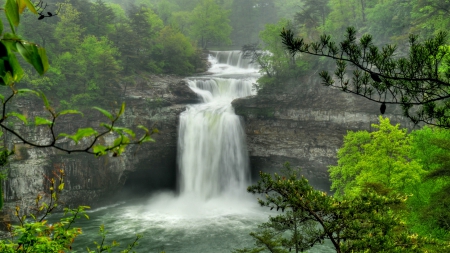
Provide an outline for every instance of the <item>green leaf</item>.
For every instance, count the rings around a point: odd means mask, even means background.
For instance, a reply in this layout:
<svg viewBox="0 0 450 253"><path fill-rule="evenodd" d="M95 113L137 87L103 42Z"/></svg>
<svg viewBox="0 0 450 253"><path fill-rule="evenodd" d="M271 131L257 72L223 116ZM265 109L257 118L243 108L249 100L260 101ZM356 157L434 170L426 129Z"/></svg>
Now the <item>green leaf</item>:
<svg viewBox="0 0 450 253"><path fill-rule="evenodd" d="M114 121L115 118L114 118L112 114L105 110L101 108L97 107L92 107L95 109L99 111L107 117L112 121Z"/></svg>
<svg viewBox="0 0 450 253"><path fill-rule="evenodd" d="M50 110L51 108L49 102L47 98L43 92L40 92L41 97L47 110Z"/></svg>
<svg viewBox="0 0 450 253"><path fill-rule="evenodd" d="M41 47L38 47L38 52L42 62L43 68L43 73L44 73L49 69L49 65L47 56L45 48Z"/></svg>
<svg viewBox="0 0 450 253"><path fill-rule="evenodd" d="M148 136L149 132L148 128L146 128L146 127L142 125L138 125L137 127L145 131Z"/></svg>
<svg viewBox="0 0 450 253"><path fill-rule="evenodd" d="M11 112L5 115L8 116L6 117L13 116L18 118L26 124L27 124L27 121L26 117L22 114L15 112Z"/></svg>
<svg viewBox="0 0 450 253"><path fill-rule="evenodd" d="M18 26L19 22L20 22L19 9L17 2L14 0L7 0L5 6L5 10L8 21L10 22L13 33L15 34L13 25L16 26Z"/></svg>
<svg viewBox="0 0 450 253"><path fill-rule="evenodd" d="M18 94L31 93L37 96L40 96L40 93L34 90L28 89L21 89L17 90L17 92Z"/></svg>
<svg viewBox="0 0 450 253"><path fill-rule="evenodd" d="M154 142L156 141L152 138L151 137L151 136L146 135L139 140L140 143L149 142Z"/></svg>
<svg viewBox="0 0 450 253"><path fill-rule="evenodd" d="M113 129L112 128L112 126L108 124L104 123L100 123L100 126L102 126L108 129L109 130Z"/></svg>
<svg viewBox="0 0 450 253"><path fill-rule="evenodd" d="M38 14L37 10L35 8L34 4L29 0L18 0L19 12L20 13L22 13L26 5L27 8L28 6L28 8L32 13L37 14Z"/></svg>
<svg viewBox="0 0 450 253"><path fill-rule="evenodd" d="M0 99L2 102L3 104L4 102L4 97L1 93L0 95Z"/></svg>
<svg viewBox="0 0 450 253"><path fill-rule="evenodd" d="M30 43L22 41L19 41L15 43L18 51L26 61L32 65L40 75L42 75L47 71L48 67L48 63L46 57L42 60L40 49L37 45ZM43 51L43 52L45 56L45 51Z"/></svg>
<svg viewBox="0 0 450 253"><path fill-rule="evenodd" d="M1 77L3 81L2 85L12 85L14 82L11 72L10 72L3 73L5 74L1 76ZM0 66L1 64L1 59L0 61Z"/></svg>
<svg viewBox="0 0 450 253"><path fill-rule="evenodd" d="M108 152L106 152L106 147L102 145L95 145L93 148L93 152L98 156L104 155Z"/></svg>
<svg viewBox="0 0 450 253"><path fill-rule="evenodd" d="M118 114L118 117L122 115L124 113L125 109L125 102L123 102L121 106L121 108Z"/></svg>
<svg viewBox="0 0 450 253"><path fill-rule="evenodd" d="M57 116L69 114L79 114L83 116L83 113L77 110L66 110L59 112L57 115Z"/></svg>
<svg viewBox="0 0 450 253"><path fill-rule="evenodd" d="M3 23L0 18L0 36L2 34L4 29Z"/></svg>
<svg viewBox="0 0 450 253"><path fill-rule="evenodd" d="M126 133L132 137L135 138L135 134L134 131L131 130L131 129L120 127L113 127L112 130L113 130L120 133Z"/></svg>
<svg viewBox="0 0 450 253"><path fill-rule="evenodd" d="M19 82L22 78L24 76L24 72L15 54L13 53L9 53L8 58L9 63L12 69L12 70L11 74L14 82Z"/></svg>
<svg viewBox="0 0 450 253"><path fill-rule="evenodd" d="M52 121L45 118L44 118L37 116L35 118L35 125L47 125L51 126L53 123Z"/></svg>
<svg viewBox="0 0 450 253"><path fill-rule="evenodd" d="M77 133L73 135L69 136L67 136L76 142L74 143L78 143L82 138L93 136L97 134L97 130L96 132L93 128L81 128L79 129L78 129Z"/></svg>
<svg viewBox="0 0 450 253"><path fill-rule="evenodd" d="M20 81L24 74L24 72L17 59L13 52L15 47L14 44L9 43L4 41L0 42L0 76L3 80L2 85L10 85L16 82Z"/></svg>

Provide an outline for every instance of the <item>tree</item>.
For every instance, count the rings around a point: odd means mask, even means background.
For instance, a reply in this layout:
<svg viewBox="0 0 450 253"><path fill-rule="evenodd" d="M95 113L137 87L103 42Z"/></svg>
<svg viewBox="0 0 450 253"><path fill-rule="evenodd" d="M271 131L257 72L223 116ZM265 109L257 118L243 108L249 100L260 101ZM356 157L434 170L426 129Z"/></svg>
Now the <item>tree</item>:
<svg viewBox="0 0 450 253"><path fill-rule="evenodd" d="M117 113L111 113L98 107L94 108L108 118L108 122L100 124L105 130L94 129L90 127L84 128L79 128L75 134L69 134L57 131L56 124L57 120L66 115L83 113L76 110L68 110L58 111L53 108L44 94L31 89L18 89L18 83L24 78L25 73L17 58L18 54L42 76L49 69L49 65L45 49L37 44L23 39L18 35L17 30L21 15L26 8L34 14L39 14L34 5L28 0L7 0L3 8L10 26L9 31L0 29L0 85L8 87L10 91L0 95L1 106L0 119L1 135L7 132L25 144L40 148L53 148L67 153L80 152L93 154L98 156L110 153L114 156L121 154L127 145L153 141L151 137L152 132L141 126L145 133L142 137L137 138L133 130L116 126L119 118L125 111L125 103ZM63 209L68 216L53 224L48 224L47 216L58 207L58 193L64 189L63 173L60 169L54 178L49 178L49 203L42 203L43 195L38 195L36 199L36 206L37 214L28 216L20 216L20 207L16 207L15 215L18 219L20 225L14 225L11 230L11 239L0 241L0 252L61 252L65 250L71 250L71 245L76 236L81 235L81 229L72 227L73 222L83 214L86 207L82 206L75 209ZM42 99L47 116L36 116L32 125L45 127L47 131L46 141L28 139L25 134L14 128L16 121L24 123L25 127L29 125L27 117L22 114L11 109L12 102L17 98L30 99L30 96L36 96ZM8 162L8 157L14 153L5 147L0 147L0 168ZM75 148L69 148L56 142L65 138L75 143ZM102 242L97 248L98 253L109 249L114 246L106 245ZM71 50L71 40L66 40L63 44L66 50ZM71 33L72 37L78 38L78 27L72 27L75 32ZM129 252L136 244L138 238L123 252ZM106 136L111 134L114 140L112 143L104 140ZM3 194L0 194L0 209L3 203ZM76 12L70 12L72 18L76 16ZM104 242L104 231L101 231L103 236ZM0 181L0 193L2 185Z"/></svg>
<svg viewBox="0 0 450 253"><path fill-rule="evenodd" d="M55 29L55 37L58 37L59 44L57 48L58 52L73 52L80 43L82 39L82 35L85 29L79 24L80 12L76 9L69 3L65 3L61 5L62 14L59 15L60 21L57 25Z"/></svg>
<svg viewBox="0 0 450 253"><path fill-rule="evenodd" d="M195 57L195 49L187 38L181 32L177 32L173 29L168 26L161 30L157 43L161 45L157 54L159 58L158 64L160 65L164 72L169 73L173 73L181 75L186 74L192 73L194 71L194 67L191 63L191 58Z"/></svg>
<svg viewBox="0 0 450 253"><path fill-rule="evenodd" d="M137 138L135 133L130 129L116 126L119 118L125 111L125 103L117 113L112 113L97 107L94 108L100 112L108 118L108 123L102 123L101 126L104 130L90 128L80 128L76 133L72 134L58 132L56 127L57 119L66 115L75 114L82 114L81 112L74 110L57 111L52 107L44 94L30 89L18 89L16 84L23 78L24 72L16 56L18 54L36 70L41 75L45 73L49 68L45 49L34 43L22 39L16 32L16 28L19 24L20 20L20 15L26 7L32 12L37 14L35 7L29 0L8 0L5 5L4 9L10 25L11 32L2 31L0 42L0 84L9 88L11 92L0 96L2 107L0 115L0 126L2 130L12 135L25 144L40 148L54 148L68 153L81 152L93 154L98 156L110 153L117 155L122 153L127 145L134 144L138 144L153 140L150 136L153 132L142 126L139 127L145 132L142 137ZM36 116L34 119L34 126L44 126L47 130L48 138L48 142L40 142L29 139L13 127L16 119L28 125L28 120L26 116L15 111L11 111L9 107L12 101L18 97L28 99L30 98L25 96L36 96L42 99L47 116ZM76 144L76 148L67 148L56 142L65 138L71 140ZM3 146L0 151L3 157L11 155L13 153ZM114 139L113 143L104 143L103 138L112 133ZM87 140L86 144L80 144L80 140Z"/></svg>
<svg viewBox="0 0 450 253"><path fill-rule="evenodd" d="M269 222L262 225L259 231L250 235L256 239L256 247L241 249L235 252L262 252L266 250L270 252L288 252L293 249L297 252L302 252L325 240L330 240L336 252L425 252L430 245L437 244L434 240L421 237L414 234L410 234L402 228L403 223L400 217L393 210L399 207L406 199L398 195L381 196L368 189L362 191L360 195L353 197L336 198L329 196L324 192L314 190L303 176L299 177L299 171L291 169L287 163L285 167L286 171L281 175L276 174L272 176L266 173L260 173L261 179L254 185L249 187L248 191L254 194L262 194L262 199L257 199L262 206L282 212L271 218ZM288 227L291 233L284 233Z"/></svg>
<svg viewBox="0 0 450 253"><path fill-rule="evenodd" d="M330 7L326 4L328 4L328 0L324 0L316 1L312 0L308 0L304 2L300 12L295 13L295 21L299 23L305 31L304 32L306 36L307 34L310 38L314 37L312 35L316 33L318 27L322 26L323 27L325 26L326 18L330 11Z"/></svg>
<svg viewBox="0 0 450 253"><path fill-rule="evenodd" d="M322 35L318 42L306 43L303 38L295 38L292 30L282 30L281 35L283 43L292 54L303 53L318 56L324 56L336 60L335 79L326 71L322 71L320 75L325 85L336 87L343 91L361 96L373 101L380 103L384 106L391 104L398 104L402 106L404 115L416 123L422 122L443 127L450 128L450 92L448 88L450 84L450 48L446 45L447 37L447 32L439 32L436 36L422 42L419 41L418 36L410 35L409 42L409 54L403 57L396 55L396 45L386 45L380 49L373 44L371 35L365 33L358 41L356 35L356 29L349 27L344 40L337 45L329 35ZM349 78L347 68L350 64L352 78Z"/></svg>
<svg viewBox="0 0 450 253"><path fill-rule="evenodd" d="M415 1L412 3L413 7L413 15L417 18L413 24L412 32L421 33L422 35L429 36L440 30L443 31L448 30L450 23L450 19L448 18L450 13L450 2L446 0L423 0L419 1Z"/></svg>
<svg viewBox="0 0 450 253"><path fill-rule="evenodd" d="M259 35L261 42L260 44L254 44L244 45L242 49L245 57L251 59L252 63L257 63L260 67L260 72L266 75L259 79L259 88L263 88L267 85L272 84L274 80L294 78L298 76L303 70L309 67L307 62L295 55L291 55L283 46L278 36L279 34L279 30L285 27L292 27L292 23L286 19L282 19L275 24L266 24L265 28Z"/></svg>
<svg viewBox="0 0 450 253"><path fill-rule="evenodd" d="M230 44L231 42L229 38L231 31L231 27L228 22L230 22L228 18L229 12L223 9L213 0L202 0L194 9L191 14L191 31L192 37L199 41L202 48L206 49L209 43L217 43L221 42L225 44Z"/></svg>
<svg viewBox="0 0 450 253"><path fill-rule="evenodd" d="M389 189L397 193L408 194L414 193L421 180L422 176L425 172L420 164L411 158L412 140L407 133L407 129L399 129L399 124L395 125L391 125L389 119L379 116L379 125L372 123L372 127L379 130L369 133L366 131L352 132L350 130L344 138L344 145L338 152L338 166L329 166L330 177L332 184L331 189L336 190L336 196L340 197L345 196L355 196L361 193L367 185L380 185L384 188Z"/></svg>
<svg viewBox="0 0 450 253"><path fill-rule="evenodd" d="M93 34L94 34L99 37L104 36L105 36L110 33L110 32L113 28L113 25L116 17L113 8L112 8L102 0L96 0L96 2L92 4L93 9L92 10L92 15L95 23L91 25L93 25Z"/></svg>
<svg viewBox="0 0 450 253"><path fill-rule="evenodd" d="M163 21L156 15L152 9L151 9L142 5L140 6L134 6L129 11L130 27L132 31L129 38L126 38L126 46L133 49L133 61L129 62L132 68L139 70L145 70L151 72L157 72L161 71L152 57L152 53L154 53L155 47L155 42L158 37L159 33L164 27Z"/></svg>

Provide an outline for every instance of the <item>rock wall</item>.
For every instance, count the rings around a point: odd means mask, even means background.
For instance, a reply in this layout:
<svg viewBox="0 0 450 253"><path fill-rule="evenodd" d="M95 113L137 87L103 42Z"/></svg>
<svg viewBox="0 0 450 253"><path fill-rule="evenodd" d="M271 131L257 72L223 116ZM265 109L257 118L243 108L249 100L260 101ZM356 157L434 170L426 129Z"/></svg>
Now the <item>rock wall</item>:
<svg viewBox="0 0 450 253"><path fill-rule="evenodd" d="M6 170L8 177L3 182L5 205L4 211L11 214L17 204L25 212L29 212L33 207L36 194L45 194L47 190L47 180L52 177L55 170L61 169L65 170L65 189L61 196L61 200L66 202L68 206L89 205L94 207L106 203L101 201L115 195L125 186L134 194L154 188L175 188L176 180L176 155L177 145L178 115L185 110L185 105L199 102L197 95L189 89L185 82L180 78L168 76L152 76L145 79L139 79L136 86L125 88L119 92L124 92L122 101L126 102L126 111L119 125L129 127L136 126L140 124L149 127L156 127L160 132L153 136L156 142L135 146L130 146L124 155L116 157L110 155L96 158L92 155L75 153L68 154L51 148L41 149L25 145L7 133L5 143L16 152ZM87 110L83 116L65 116L57 120L58 131L72 133L81 127L98 127L101 122L108 122L104 116L94 110ZM29 119L33 119L36 114L42 116L43 110L42 102L27 98L14 101L15 110L27 115ZM46 143L48 134L46 127L28 127L22 124L16 124L14 128L31 139L38 140L41 144ZM121 101L111 101L112 107L104 109L117 109L120 105ZM67 147L74 147L71 141L66 140L58 144Z"/></svg>
<svg viewBox="0 0 450 253"><path fill-rule="evenodd" d="M293 167L301 167L304 174L313 185L323 190L329 190L329 184L327 166L337 164L336 153L343 143L343 137L348 130L369 130L372 123L378 123L379 109L380 104L372 102L364 98L349 94L333 88L321 85L319 77L314 74L274 86L272 89L264 89L256 96L233 100L233 106L237 114L244 117L246 126L247 142L251 162L252 178L257 180L259 171L275 172L280 168L284 162L290 162ZM402 116L400 108L389 105L385 116L390 118L392 123L400 123L404 127L414 128L412 124Z"/></svg>

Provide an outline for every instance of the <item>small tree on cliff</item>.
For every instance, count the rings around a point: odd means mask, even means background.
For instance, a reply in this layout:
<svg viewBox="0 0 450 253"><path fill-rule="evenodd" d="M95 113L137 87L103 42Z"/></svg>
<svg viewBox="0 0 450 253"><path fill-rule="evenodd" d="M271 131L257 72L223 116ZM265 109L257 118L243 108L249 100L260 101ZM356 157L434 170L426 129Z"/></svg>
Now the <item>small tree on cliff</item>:
<svg viewBox="0 0 450 253"><path fill-rule="evenodd" d="M448 32L440 32L436 36L421 42L417 35L409 35L409 53L403 57L398 56L395 45L386 45L379 49L373 44L371 35L365 34L357 41L355 28L349 27L346 32L345 39L339 43L332 41L330 35L322 35L318 42L306 43L303 38L295 38L292 30L282 30L281 35L283 43L292 54L303 53L319 56L324 56L335 60L337 66L333 77L326 71L322 71L320 75L325 85L339 88L343 91L361 96L381 104L380 110L383 114L387 104L398 104L402 106L404 115L416 123L422 122L443 127L450 128L450 48L447 43ZM347 67L352 70L352 77L348 76Z"/></svg>
<svg viewBox="0 0 450 253"><path fill-rule="evenodd" d="M379 118L380 123L371 125L377 130L370 133L366 131L361 131L355 132L349 131L344 138L344 146L338 150L338 166L329 166L330 177L332 184L331 189L336 191L335 196L343 197L344 195L351 196L359 195L369 183L379 185L383 188L392 190L398 193L409 194L415 193L425 172L417 161L412 159L411 151L412 149L412 138L407 133L407 129L400 129L400 125L391 125L390 120L381 116Z"/></svg>

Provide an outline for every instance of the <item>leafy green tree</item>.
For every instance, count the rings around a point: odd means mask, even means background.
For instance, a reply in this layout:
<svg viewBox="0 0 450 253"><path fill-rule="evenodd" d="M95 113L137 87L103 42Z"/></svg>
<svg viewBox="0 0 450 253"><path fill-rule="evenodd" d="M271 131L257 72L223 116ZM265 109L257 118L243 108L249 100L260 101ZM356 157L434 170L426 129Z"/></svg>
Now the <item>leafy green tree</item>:
<svg viewBox="0 0 450 253"><path fill-rule="evenodd" d="M288 252L293 249L298 253L309 249L315 245L322 243L326 240L330 240L336 252L425 252L438 243L434 240L421 237L415 234L410 234L402 228L403 222L400 217L393 210L403 203L406 199L396 195L381 196L368 189L357 196L349 198L345 196L338 199L328 195L324 192L314 190L305 178L299 176L299 171L290 169L289 165L285 165L286 171L281 175L276 174L272 176L266 173L260 173L261 178L258 183L248 188L249 192L262 196L258 201L262 206L282 212L271 218L269 222L260 226L259 231L251 234L255 239L256 243L255 247L236 250L236 252ZM284 233L289 229L291 233Z"/></svg>
<svg viewBox="0 0 450 253"><path fill-rule="evenodd" d="M158 55L160 57L158 63L165 73L173 73L181 75L186 74L192 73L194 70L194 65L191 64L191 58L195 57L196 52L190 41L181 32L177 32L170 27L168 26L161 30L159 38L157 39L157 43L161 45L160 51Z"/></svg>
<svg viewBox="0 0 450 253"><path fill-rule="evenodd" d="M399 124L395 125L391 125L389 119L379 116L380 123L371 125L377 130L370 133L365 131L359 132L349 132L344 138L344 145L338 152L338 166L329 166L330 177L332 184L331 188L336 190L336 195L340 197L344 195L351 196L355 196L361 193L368 184L380 184L385 188L390 189L398 193L410 194L414 193L421 181L422 176L425 172L420 164L411 158L412 140L407 133L407 129L400 129Z"/></svg>
<svg viewBox="0 0 450 253"><path fill-rule="evenodd" d="M450 24L449 12L450 14L450 5L449 1L445 0L422 0L420 1L412 1L413 9L414 22L413 23L412 32L419 33L424 36L429 36L433 35L437 31L447 31Z"/></svg>
<svg viewBox="0 0 450 253"><path fill-rule="evenodd" d="M380 49L373 44L371 35L365 34L357 41L355 28L349 27L344 39L339 45L332 41L330 35L322 35L319 41L307 44L303 38L294 38L294 33L290 30L283 30L281 34L283 43L292 54L302 53L334 59L336 62L335 79L326 71L322 71L320 75L325 85L337 87L343 91L361 96L382 104L381 108L386 108L386 104L398 104L402 106L404 115L409 118L415 123L423 122L429 124L445 127L450 127L450 103L448 102L449 92L447 88L450 84L450 73L446 67L450 65L449 49L446 45L447 33L443 32L423 42L419 41L417 36L411 35L409 41L409 54L404 57L396 56L396 45L386 45ZM352 71L349 78L347 67Z"/></svg>
<svg viewBox="0 0 450 253"><path fill-rule="evenodd" d="M184 11L178 11L180 12L176 12L172 13L172 15L169 24L170 22L170 26L186 35L190 34L189 33L190 21L190 12Z"/></svg>
<svg viewBox="0 0 450 253"><path fill-rule="evenodd" d="M93 25L92 23L93 28L93 32L97 37L106 36L110 33L111 33L113 29L113 25L116 17L114 16L116 15L113 9L107 4L102 0L96 0L92 5L92 18L94 21Z"/></svg>
<svg viewBox="0 0 450 253"><path fill-rule="evenodd" d="M2 31L0 39L0 84L9 88L5 95L0 95L0 100L2 104L2 110L0 114L0 126L2 130L7 132L24 143L39 148L53 148L70 153L75 152L82 152L97 155L104 155L110 152L116 155L121 154L127 145L141 143L154 140L149 136L153 133L144 127L141 127L145 133L141 138L137 138L135 133L130 129L121 127L117 127L118 118L124 113L125 107L124 103L117 113L111 113L100 108L95 108L108 118L108 123L101 123L104 130L89 128L80 128L73 134L58 132L55 127L58 118L63 117L69 114L83 114L75 110L68 110L58 111L53 108L44 94L30 89L20 89L16 86L22 79L25 74L16 56L19 55L35 69L39 74L43 75L49 68L48 60L45 49L35 43L23 40L15 31L20 22L20 15L26 7L32 12L37 14L35 7L29 0L8 0L5 5L4 9L10 26L10 32ZM29 139L18 130L14 128L15 119L19 120L28 125L28 120L26 116L10 109L11 102L18 98L31 99L26 96L36 96L42 99L47 116L35 116L33 126L46 126L48 137L48 142L41 142ZM76 148L69 148L62 146L56 142L64 138L68 138L76 144ZM105 136L110 134L115 135L113 143L105 144L100 142ZM3 147L0 151L3 157L8 156L13 153ZM87 140L87 145L80 144L80 140ZM72 17L77 13L73 11L68 13ZM66 9L70 10L70 5L65 5Z"/></svg>
<svg viewBox="0 0 450 253"><path fill-rule="evenodd" d="M130 67L137 70L153 72L157 72L161 71L152 57L153 50L155 50L155 42L159 35L159 33L164 26L163 22L153 10L142 5L143 6L135 6L129 10L130 27L132 31L126 42L126 46L133 50L133 61L128 63L132 66Z"/></svg>
<svg viewBox="0 0 450 253"><path fill-rule="evenodd" d="M260 32L259 36L262 42L258 45L254 44L246 45L243 48L244 56L251 59L254 63L258 63L261 73L266 74L258 80L259 88L263 88L273 84L280 80L284 81L290 78L294 78L300 75L303 71L309 67L306 61L294 55L291 55L283 46L278 36L279 34L279 30L285 27L292 27L292 23L286 19L282 19L277 24L267 24L264 30Z"/></svg>
<svg viewBox="0 0 450 253"><path fill-rule="evenodd" d="M388 43L391 41L401 43L406 40L412 24L412 5L413 1L389 0L387 1L380 1L372 7L367 9L367 29L368 33L372 34L375 39L377 44L383 44Z"/></svg>
<svg viewBox="0 0 450 253"><path fill-rule="evenodd" d="M83 33L85 29L80 25L78 21L80 17L80 12L76 9L69 3L65 3L61 5L61 14L57 16L59 16L60 20L57 25L55 29L55 37L57 37L59 43L58 48L58 52L74 52L77 47L81 42Z"/></svg>
<svg viewBox="0 0 450 253"><path fill-rule="evenodd" d="M318 27L325 27L326 18L331 11L328 5L329 0L324 0L316 1L312 0L304 1L302 8L301 6L301 11L295 14L295 21L300 24L303 34L311 39L317 37Z"/></svg>
<svg viewBox="0 0 450 253"><path fill-rule="evenodd" d="M191 14L191 23L192 25L190 29L192 37L196 39L200 44L202 48L207 49L208 44L215 43L219 43L230 44L231 42L229 37L232 29L229 23L229 12L223 9L213 0L202 0L194 9Z"/></svg>
<svg viewBox="0 0 450 253"><path fill-rule="evenodd" d="M170 21L173 13L179 11L180 9L180 7L178 5L167 0L161 0L157 5L156 12L163 22L167 25Z"/></svg>
<svg viewBox="0 0 450 253"><path fill-rule="evenodd" d="M20 81L24 78L25 73L17 58L18 54L42 76L49 68L46 52L44 48L32 42L24 40L18 35L17 30L22 12L26 9L37 15L36 7L28 0L7 0L3 8L11 30L0 29L0 84L9 90L0 95L1 106L0 119L1 134L7 132L25 144L40 148L54 148L61 151L70 153L77 152L89 153L98 156L110 153L116 156L122 153L127 145L138 144L149 141L154 141L151 137L152 132L141 126L145 133L142 137L138 138L132 129L117 126L118 119L125 112L125 103L117 113L111 113L98 107L94 108L108 118L108 122L100 125L106 130L94 129L90 127L80 128L73 134L58 132L55 127L58 120L66 115L82 113L73 109L58 111L53 108L44 94L30 89L18 88ZM6 240L0 240L0 252L59 252L70 250L74 239L81 233L80 229L72 226L73 222L83 214L86 207L82 206L75 209L65 209L66 216L59 221L49 225L47 216L58 207L58 194L64 189L63 173L61 169L55 178L49 179L49 203L42 203L43 196L38 195L36 199L36 214L28 216L22 216L18 206L15 214L20 224L11 226L11 238ZM41 98L47 114L34 117L34 123L29 122L27 117L11 108L12 103L18 99L33 99L28 96L36 96ZM14 128L16 122L23 122L25 126L44 126L47 132L46 142L30 139L18 129ZM0 167L4 166L13 152L2 146L0 152ZM70 38L78 38L78 32L72 32L62 44L69 55L72 46ZM75 147L69 148L56 142L65 138L75 143ZM76 12L71 10L70 5L66 3L65 7L69 10L66 21L76 16ZM113 246L103 245L103 241L99 249L97 246L97 252L108 250ZM113 134L113 143L104 142L104 136ZM129 252L136 244L135 240L124 252ZM0 194L0 209L3 203L3 194ZM74 31L79 31L78 27L72 27ZM0 193L2 184L0 182Z"/></svg>

